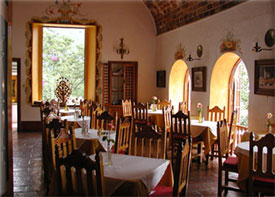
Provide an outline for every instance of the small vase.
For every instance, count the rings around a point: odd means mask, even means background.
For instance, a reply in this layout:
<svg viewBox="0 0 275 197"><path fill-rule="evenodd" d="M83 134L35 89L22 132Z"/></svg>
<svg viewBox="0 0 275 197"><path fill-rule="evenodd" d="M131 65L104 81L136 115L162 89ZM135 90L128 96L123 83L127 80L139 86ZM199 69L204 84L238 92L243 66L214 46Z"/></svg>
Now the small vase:
<svg viewBox="0 0 275 197"><path fill-rule="evenodd" d="M108 141L107 148L107 156L105 165L112 165L112 158L111 155L112 157L111 152L110 144Z"/></svg>
<svg viewBox="0 0 275 197"><path fill-rule="evenodd" d="M156 104L152 104L152 111L156 111Z"/></svg>
<svg viewBox="0 0 275 197"><path fill-rule="evenodd" d="M272 126L271 125L267 125L267 131L268 133L272 133Z"/></svg>
<svg viewBox="0 0 275 197"><path fill-rule="evenodd" d="M202 120L202 111L199 111L199 113L198 122L200 123L204 122Z"/></svg>

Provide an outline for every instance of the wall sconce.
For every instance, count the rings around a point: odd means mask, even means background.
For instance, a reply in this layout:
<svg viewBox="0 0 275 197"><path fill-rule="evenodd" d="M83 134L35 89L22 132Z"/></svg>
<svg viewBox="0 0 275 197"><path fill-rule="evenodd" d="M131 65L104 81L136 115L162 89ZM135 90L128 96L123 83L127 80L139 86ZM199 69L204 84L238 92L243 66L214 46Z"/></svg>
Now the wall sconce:
<svg viewBox="0 0 275 197"><path fill-rule="evenodd" d="M123 42L124 38L121 38L120 41L119 49L117 49L117 54L120 54L121 55L121 59L123 59L124 54L128 55L129 54L129 50L125 48L123 47L125 47Z"/></svg>
<svg viewBox="0 0 275 197"><path fill-rule="evenodd" d="M186 59L187 61L200 60L200 58L192 58L191 54L189 54L189 55Z"/></svg>
<svg viewBox="0 0 275 197"><path fill-rule="evenodd" d="M189 54L189 55L186 59L187 61L200 60L200 57L201 57L203 52L203 48L202 45L198 45L197 50L197 55L199 58L192 58L191 54Z"/></svg>
<svg viewBox="0 0 275 197"><path fill-rule="evenodd" d="M265 50L269 51L273 49L261 48L258 43L259 42L256 42L254 47L253 47L252 51L256 52L260 52L264 50Z"/></svg>

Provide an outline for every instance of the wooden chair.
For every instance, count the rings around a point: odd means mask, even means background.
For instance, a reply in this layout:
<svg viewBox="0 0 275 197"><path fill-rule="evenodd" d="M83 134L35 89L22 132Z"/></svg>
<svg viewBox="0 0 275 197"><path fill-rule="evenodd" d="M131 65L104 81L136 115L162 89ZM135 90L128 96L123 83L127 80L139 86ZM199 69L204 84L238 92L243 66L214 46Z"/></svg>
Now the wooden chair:
<svg viewBox="0 0 275 197"><path fill-rule="evenodd" d="M107 111L102 112L99 116L96 112L95 122L96 120L96 129L109 130L116 130L117 126L116 128L117 115L116 117L114 117Z"/></svg>
<svg viewBox="0 0 275 197"><path fill-rule="evenodd" d="M127 100L122 100L122 111L123 117L132 117L132 104L131 100L129 100L125 99Z"/></svg>
<svg viewBox="0 0 275 197"><path fill-rule="evenodd" d="M251 133L250 136L249 162L249 172L248 195L251 196L255 193L261 193L261 197L264 193L266 195L270 195L275 196L275 185L274 162L274 158L275 136L272 134L268 134L259 140L255 142L253 138L253 133ZM257 147L257 150L254 148Z"/></svg>
<svg viewBox="0 0 275 197"><path fill-rule="evenodd" d="M141 129L143 125L147 125L149 124L148 115L148 103L145 104L141 103L135 104L135 102L133 102L132 110L132 114L134 127L134 131L140 130Z"/></svg>
<svg viewBox="0 0 275 197"><path fill-rule="evenodd" d="M65 129L61 129L60 132L57 137L55 137L53 129L50 130L50 134L51 138L50 137L51 153L51 161L53 169L56 169L56 157L60 158L64 158L75 149L76 149L76 142L74 130L74 127L70 126L69 128L66 124L66 128Z"/></svg>
<svg viewBox="0 0 275 197"><path fill-rule="evenodd" d="M79 106L81 111L81 115L84 116L90 116L90 113L92 105L92 101L91 100L83 99L85 100L80 100L80 104Z"/></svg>
<svg viewBox="0 0 275 197"><path fill-rule="evenodd" d="M225 119L225 107L224 105L223 109L221 109L217 106L214 106L214 107L210 109L208 105L207 110L207 120L210 121L220 121L224 119Z"/></svg>
<svg viewBox="0 0 275 197"><path fill-rule="evenodd" d="M166 152L166 158L168 158L168 154L171 149L172 145L172 137L170 131L171 133L171 129L172 123L171 124L172 107L170 106L166 106L168 107L164 107L162 108L162 112L163 118L164 128L162 128L162 131L165 131L167 134L168 135L166 149L167 149Z"/></svg>
<svg viewBox="0 0 275 197"><path fill-rule="evenodd" d="M115 153L122 153L129 154L131 153L131 149L132 131L132 125L131 118L129 117L123 118L123 117L119 119L117 125L116 137L115 144Z"/></svg>
<svg viewBox="0 0 275 197"><path fill-rule="evenodd" d="M90 109L90 128L93 129L97 129L96 118L97 116L101 115L104 111L103 107L100 105L95 105L97 104L93 105L92 105Z"/></svg>
<svg viewBox="0 0 275 197"><path fill-rule="evenodd" d="M172 189L172 187L158 186L154 188L155 192L151 195L149 196L186 196L187 191L188 187L189 178L191 154L192 140L190 135L189 134L188 139L184 139L178 146L177 150L176 163L174 171L174 185Z"/></svg>
<svg viewBox="0 0 275 197"><path fill-rule="evenodd" d="M196 154L194 151L192 154L192 158L198 158L198 162L200 163L202 162L203 154L202 148L203 146L203 141L201 137L192 138L191 133L191 128L190 113L188 110L188 114L184 114L182 111L178 111L176 114L172 114L171 119L172 117L171 137L170 137L172 140L172 152L171 156L173 162L174 160L173 158L175 157L174 152L175 152L175 148L174 146L182 141L182 139L184 139L188 138L189 135L190 137L191 135L193 148L196 148L197 150Z"/></svg>
<svg viewBox="0 0 275 197"><path fill-rule="evenodd" d="M103 168L102 153L97 152L95 157L95 161L92 161L89 157L82 153L78 150L74 150L65 158L56 158L57 168L57 175L59 192L59 196L103 196L104 192L104 173Z"/></svg>
<svg viewBox="0 0 275 197"><path fill-rule="evenodd" d="M218 140L217 138L218 148L218 161L219 165L218 172L218 196L221 196L223 191L225 191L225 195L227 194L228 190L239 191L240 191L240 189L236 187L228 185L229 181L236 182L236 180L230 179L229 178L229 172L239 173L238 172L238 157L233 157L229 156L229 134L226 120L223 121L217 122L217 134ZM223 181L223 171L224 173L224 184Z"/></svg>
<svg viewBox="0 0 275 197"><path fill-rule="evenodd" d="M140 128L143 128L137 132L133 132L133 141L132 139L133 145L133 155L148 157L165 159L166 153L166 135L167 135L165 131L160 134L150 126L148 125L144 125Z"/></svg>
<svg viewBox="0 0 275 197"><path fill-rule="evenodd" d="M179 102L179 111L182 111L184 113L188 113L187 103L185 102Z"/></svg>
<svg viewBox="0 0 275 197"><path fill-rule="evenodd" d="M216 121L214 122L220 121L225 119L225 107L222 108L224 109L220 109L218 106L214 106L214 107L210 109L208 105L207 107L207 120L210 121ZM211 148L211 150L208 156L207 157L207 164L208 162L208 157L210 156L212 161L215 156L216 158L218 157L217 148L217 141L215 141Z"/></svg>
<svg viewBox="0 0 275 197"><path fill-rule="evenodd" d="M165 100L158 100L157 103L157 108L158 110L162 110L163 107L171 106L171 100L167 101L169 100L163 99Z"/></svg>
<svg viewBox="0 0 275 197"><path fill-rule="evenodd" d="M55 136L57 136L62 128L65 129L66 121L60 121L62 120L57 118L53 118L50 116L46 116L43 122L44 128L42 132L42 154L43 164L44 178L44 182L46 190L46 194L48 194L49 190L49 186L51 177L53 170L53 166L52 166L50 161L52 161L48 159L51 158L51 153L50 134L50 130L52 130Z"/></svg>

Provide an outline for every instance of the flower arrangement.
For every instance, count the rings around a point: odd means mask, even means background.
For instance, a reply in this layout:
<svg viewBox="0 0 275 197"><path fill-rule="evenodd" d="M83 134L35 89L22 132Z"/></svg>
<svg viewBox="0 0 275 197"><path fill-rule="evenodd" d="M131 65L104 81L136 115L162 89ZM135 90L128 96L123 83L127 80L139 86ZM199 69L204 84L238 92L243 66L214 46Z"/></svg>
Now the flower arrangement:
<svg viewBox="0 0 275 197"><path fill-rule="evenodd" d="M203 122L202 115L202 111L203 105L200 103L197 104L197 108L199 115L198 120L200 123Z"/></svg>
<svg viewBox="0 0 275 197"><path fill-rule="evenodd" d="M233 33L229 32L228 32L226 37L222 42L221 46L220 47L220 51L223 52L234 51L238 50L241 54L240 44L240 40L234 38L234 37Z"/></svg>
<svg viewBox="0 0 275 197"><path fill-rule="evenodd" d="M197 106L198 112L202 112L203 105L200 103L198 103Z"/></svg>
<svg viewBox="0 0 275 197"><path fill-rule="evenodd" d="M267 127L270 127L271 125L271 121L270 120L272 117L273 116L272 113L267 113L265 116L265 117L267 120Z"/></svg>
<svg viewBox="0 0 275 197"><path fill-rule="evenodd" d="M157 100L157 97L156 96L152 96L152 104L156 104Z"/></svg>

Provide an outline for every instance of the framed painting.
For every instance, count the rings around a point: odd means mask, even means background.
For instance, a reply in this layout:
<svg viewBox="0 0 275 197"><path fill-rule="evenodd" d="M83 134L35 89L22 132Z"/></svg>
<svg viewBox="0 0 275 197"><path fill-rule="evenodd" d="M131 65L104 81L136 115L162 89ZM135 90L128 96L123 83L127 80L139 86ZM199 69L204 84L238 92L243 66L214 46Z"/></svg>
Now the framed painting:
<svg viewBox="0 0 275 197"><path fill-rule="evenodd" d="M157 71L157 82L156 80L157 87L165 87L166 83L166 71L164 70L160 71Z"/></svg>
<svg viewBox="0 0 275 197"><path fill-rule="evenodd" d="M256 94L272 96L275 96L275 59L266 59L264 60L255 60L255 72L254 89L254 93Z"/></svg>
<svg viewBox="0 0 275 197"><path fill-rule="evenodd" d="M192 69L192 91L206 91L206 67L195 67L193 68Z"/></svg>

